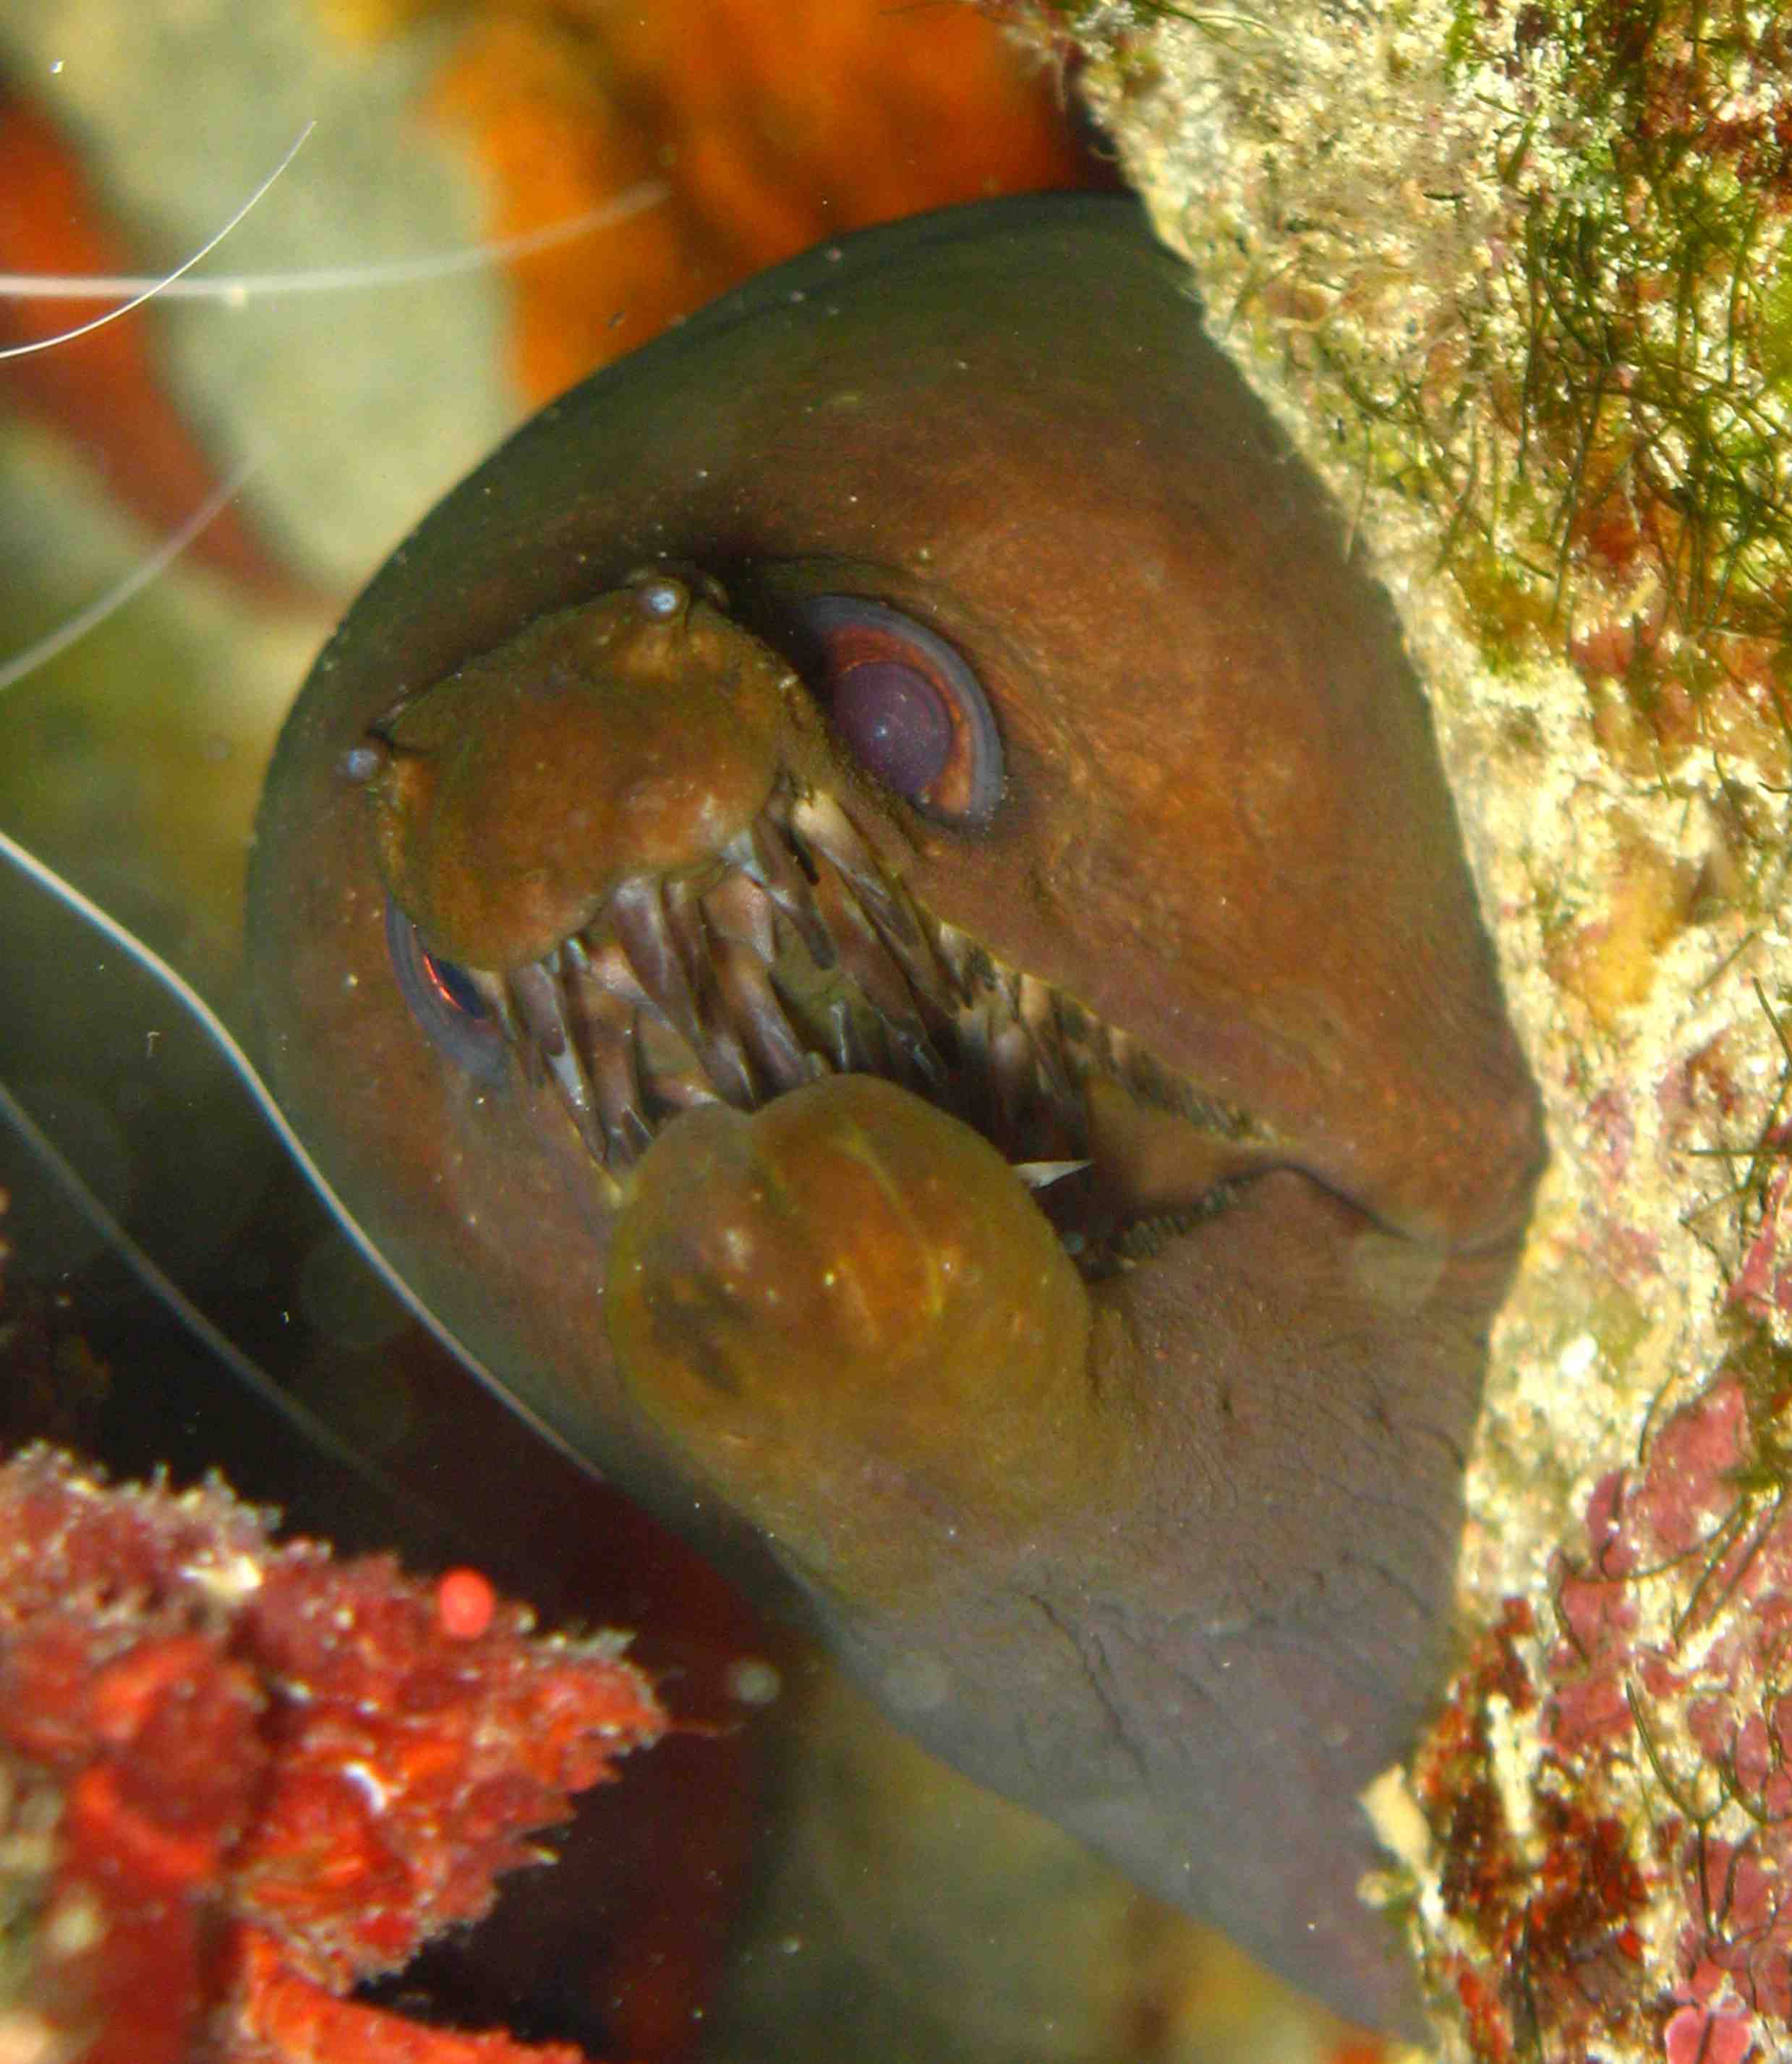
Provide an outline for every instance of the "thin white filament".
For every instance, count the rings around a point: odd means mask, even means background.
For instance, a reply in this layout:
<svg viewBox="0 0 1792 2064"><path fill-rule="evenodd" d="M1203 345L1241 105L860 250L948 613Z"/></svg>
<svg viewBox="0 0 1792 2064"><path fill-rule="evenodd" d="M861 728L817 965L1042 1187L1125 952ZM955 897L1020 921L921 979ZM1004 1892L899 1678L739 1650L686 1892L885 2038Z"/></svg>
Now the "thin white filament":
<svg viewBox="0 0 1792 2064"><path fill-rule="evenodd" d="M198 1025L226 1060L294 1162L350 1239L393 1293L432 1334L533 1429L590 1475L598 1474L591 1462L519 1400L454 1335L415 1292L402 1274L387 1260L322 1174L240 1044L215 1011L179 973L122 924L3 831L0 831L0 857L85 921L151 977Z"/></svg>
<svg viewBox="0 0 1792 2064"><path fill-rule="evenodd" d="M591 210L537 229L443 252L339 267L187 277L183 276L206 252L200 252L176 273L167 276L80 276L0 273L0 297L58 300L131 296L131 308L154 296L241 303L255 297L310 292L332 292L422 283L487 269L596 233L665 202L670 190L661 181L640 183Z"/></svg>
<svg viewBox="0 0 1792 2064"><path fill-rule="evenodd" d="M209 525L244 485L255 470L256 461L245 461L170 535L120 580L42 639L0 665L0 694L46 664L120 609L163 573Z"/></svg>
<svg viewBox="0 0 1792 2064"><path fill-rule="evenodd" d="M164 278L150 281L123 304L87 321L49 337L0 349L0 361L20 358L70 342L114 322L155 295L164 292L217 247L247 216L289 166L316 127L315 123L308 123L273 169L221 228Z"/></svg>
<svg viewBox="0 0 1792 2064"><path fill-rule="evenodd" d="M129 306L137 305L155 291L234 299L259 292L317 291L363 285L389 285L469 271L585 236L660 203L669 191L661 183L646 182L631 188L598 209L544 229L469 250L345 271L280 273L193 280L91 279L77 283L83 292L127 292L142 288ZM0 664L0 694L47 663L124 606L167 569L246 484L256 462L245 462L133 570L41 641ZM0 292L67 292L74 283L30 276L0 275Z"/></svg>
<svg viewBox="0 0 1792 2064"><path fill-rule="evenodd" d="M334 1463L362 1479L382 1497L421 1518L433 1531L464 1543L470 1538L452 1517L413 1493L332 1429L235 1345L175 1284L112 1215L8 1089L0 1082L0 1121L14 1131L74 1203L91 1225L148 1292L168 1308L202 1346L225 1365L239 1382Z"/></svg>

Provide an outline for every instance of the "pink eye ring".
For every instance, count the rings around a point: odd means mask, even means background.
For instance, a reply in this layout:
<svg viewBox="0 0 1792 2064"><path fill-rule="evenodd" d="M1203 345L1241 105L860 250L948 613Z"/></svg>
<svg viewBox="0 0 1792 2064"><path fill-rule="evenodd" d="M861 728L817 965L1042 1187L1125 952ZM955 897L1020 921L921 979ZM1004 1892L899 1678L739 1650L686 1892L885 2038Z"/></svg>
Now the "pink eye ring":
<svg viewBox="0 0 1792 2064"><path fill-rule="evenodd" d="M1000 735L984 691L964 658L941 636L891 607L852 595L824 595L799 603L801 620L813 643L819 674L811 683L828 708L840 737L868 771L932 820L959 828L979 829L990 820L1003 793L1004 769Z"/></svg>

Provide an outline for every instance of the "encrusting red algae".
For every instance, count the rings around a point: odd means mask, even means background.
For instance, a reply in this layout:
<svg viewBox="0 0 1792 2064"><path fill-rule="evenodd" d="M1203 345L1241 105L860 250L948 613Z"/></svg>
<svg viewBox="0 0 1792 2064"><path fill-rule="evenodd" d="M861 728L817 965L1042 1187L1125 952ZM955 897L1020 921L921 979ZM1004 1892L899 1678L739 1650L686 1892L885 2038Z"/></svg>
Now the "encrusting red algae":
<svg viewBox="0 0 1792 2064"><path fill-rule="evenodd" d="M429 1937L486 1912L499 1874L540 1858L529 1837L569 1817L571 1795L614 1775L618 1758L660 1738L667 1720L617 1635L574 1640L532 1635L527 1608L497 1600L477 1571L415 1579L385 1554L337 1562L320 1543L272 1541L264 1517L215 1484L178 1494L161 1486L112 1486L58 1451L36 1446L0 1466L0 1911L7 1922L0 2055L47 2064L78 2057L86 2064L582 2064L576 2050L425 2027L343 1997L361 1980L401 1969Z"/></svg>

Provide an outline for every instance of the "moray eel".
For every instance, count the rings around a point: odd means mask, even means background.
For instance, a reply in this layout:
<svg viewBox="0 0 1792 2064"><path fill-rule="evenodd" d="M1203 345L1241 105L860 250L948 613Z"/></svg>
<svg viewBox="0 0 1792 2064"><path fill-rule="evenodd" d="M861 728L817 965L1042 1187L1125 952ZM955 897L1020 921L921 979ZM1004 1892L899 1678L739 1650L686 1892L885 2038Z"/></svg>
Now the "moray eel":
<svg viewBox="0 0 1792 2064"><path fill-rule="evenodd" d="M1536 1096L1506 1018L1427 713L1386 597L1353 559L1339 514L1203 329L1184 275L1127 201L1061 196L954 209L850 238L764 276L546 409L430 514L358 600L318 661L276 752L250 885L255 985L276 1090L334 1183L428 1304L528 1411L812 1629L901 1725L973 1777L1037 1808L1356 2021L1411 2025L1409 1983L1390 1933L1355 1893L1376 1856L1355 1795L1403 1750L1440 1679L1470 1437L1491 1321L1512 1270L1541 1152Z"/></svg>

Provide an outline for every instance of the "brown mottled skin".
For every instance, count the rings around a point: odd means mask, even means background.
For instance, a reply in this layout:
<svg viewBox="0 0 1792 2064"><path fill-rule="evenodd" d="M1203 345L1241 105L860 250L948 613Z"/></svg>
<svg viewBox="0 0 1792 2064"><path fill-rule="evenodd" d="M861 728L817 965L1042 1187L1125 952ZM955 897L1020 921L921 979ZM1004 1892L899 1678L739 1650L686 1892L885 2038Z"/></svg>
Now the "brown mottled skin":
<svg viewBox="0 0 1792 2064"><path fill-rule="evenodd" d="M1511 1273L1541 1153L1535 1096L1506 1019L1425 711L1383 595L1346 555L1339 517L1200 326L1182 276L1126 204L1061 199L966 208L872 232L767 276L547 409L431 515L358 602L320 661L278 748L260 819L250 926L269 1066L281 1099L332 1181L424 1298L530 1412L813 1627L904 1726L974 1776L1044 1811L1355 2019L1409 2023L1411 1995L1397 1949L1354 1887L1375 1857L1355 1794L1403 1751L1437 1682L1488 1327ZM552 1090L515 1067L493 1086L468 1078L418 1031L388 965L381 868L434 950L501 973L597 913L619 872L701 869L779 766L836 796L918 906L1059 990L1253 1126L1243 1146L1093 1086L1095 1175L1137 1215L1196 1202L1230 1175L1230 1203L1105 1275L1082 1273L993 1147L904 1088L848 1074L777 1097L752 1117L717 1106L672 1119L615 1196ZM791 598L828 591L876 597L931 626L971 662L1003 734L1008 785L984 829L932 824L860 774L781 657ZM543 629L531 620L605 597L644 564L701 568L730 598L643 627L626 592ZM404 748L369 785L340 772L376 724Z"/></svg>

